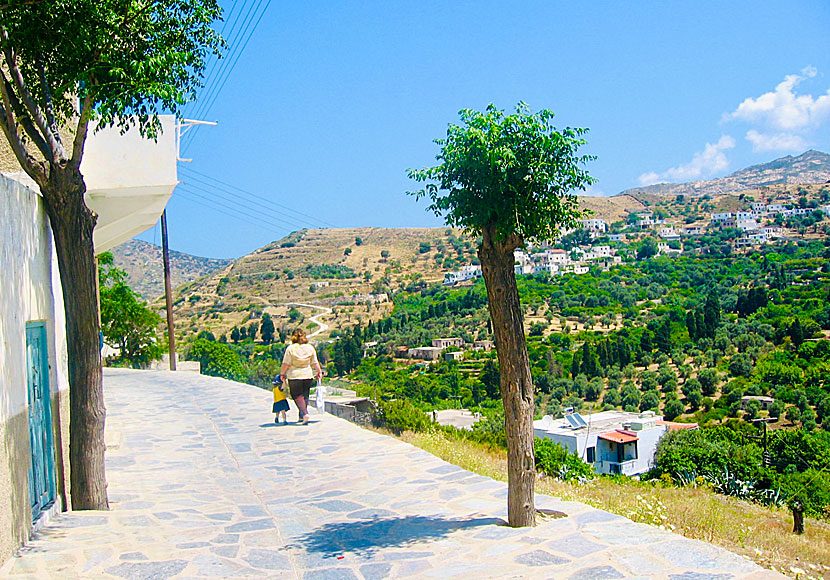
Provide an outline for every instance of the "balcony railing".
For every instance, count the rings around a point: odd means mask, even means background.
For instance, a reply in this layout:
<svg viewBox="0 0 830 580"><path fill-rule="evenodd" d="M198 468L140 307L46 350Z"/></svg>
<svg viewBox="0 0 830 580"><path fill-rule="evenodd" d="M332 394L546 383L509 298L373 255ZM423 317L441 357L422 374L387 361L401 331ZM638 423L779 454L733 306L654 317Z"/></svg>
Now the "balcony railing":
<svg viewBox="0 0 830 580"><path fill-rule="evenodd" d="M637 474L636 460L629 460L624 462L604 461L599 461L600 468L599 473L609 474L632 475Z"/></svg>

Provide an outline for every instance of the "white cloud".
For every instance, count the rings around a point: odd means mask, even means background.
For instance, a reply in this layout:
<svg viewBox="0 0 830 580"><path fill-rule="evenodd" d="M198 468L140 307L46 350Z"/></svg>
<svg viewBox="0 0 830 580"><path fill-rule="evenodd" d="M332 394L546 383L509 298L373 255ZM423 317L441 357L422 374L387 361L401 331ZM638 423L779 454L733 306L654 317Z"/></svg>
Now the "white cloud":
<svg viewBox="0 0 830 580"><path fill-rule="evenodd" d="M747 98L732 112L725 115L723 120L740 120L782 133L792 133L815 129L830 117L830 90L814 99L810 94L800 95L794 90L804 80L815 77L818 71L815 67L809 66L803 69L800 74L787 75L783 81L777 85L774 91L765 93L755 98Z"/></svg>
<svg viewBox="0 0 830 580"><path fill-rule="evenodd" d="M788 133L760 133L753 129L746 132L746 138L752 145L753 151L759 152L799 150L806 150L809 146L808 141L799 135Z"/></svg>
<svg viewBox="0 0 830 580"><path fill-rule="evenodd" d="M724 151L735 147L735 139L728 135L723 135L716 144L707 143L703 151L697 152L689 163L670 168L662 173L650 172L642 174L637 180L644 186L667 181L693 181L724 170L728 167L728 160Z"/></svg>

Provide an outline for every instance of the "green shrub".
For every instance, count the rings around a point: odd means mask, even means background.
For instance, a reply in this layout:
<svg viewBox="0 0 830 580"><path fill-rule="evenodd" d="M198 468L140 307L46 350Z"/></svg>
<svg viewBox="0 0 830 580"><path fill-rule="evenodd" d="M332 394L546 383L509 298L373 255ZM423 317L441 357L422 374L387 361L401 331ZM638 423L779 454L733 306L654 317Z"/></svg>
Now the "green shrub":
<svg viewBox="0 0 830 580"><path fill-rule="evenodd" d="M821 518L830 518L830 473L810 468L804 472L783 474L778 477L776 483L781 489L786 502L791 505L797 503L802 505L806 514Z"/></svg>
<svg viewBox="0 0 830 580"><path fill-rule="evenodd" d="M541 471L550 476L565 480L582 480L591 479L596 475L592 467L576 455L570 452L558 444L546 438L535 438L535 459L537 470Z"/></svg>
<svg viewBox="0 0 830 580"><path fill-rule="evenodd" d="M404 399L381 403L380 424L397 434L407 431L420 432L426 431L431 427L431 423L424 412L418 409L411 401Z"/></svg>
<svg viewBox="0 0 830 580"><path fill-rule="evenodd" d="M246 379L247 371L243 360L234 349L224 343L212 342L203 338L196 340L188 350L185 356L186 360L196 360L200 362L201 368L201 374L220 377L236 381L242 381Z"/></svg>

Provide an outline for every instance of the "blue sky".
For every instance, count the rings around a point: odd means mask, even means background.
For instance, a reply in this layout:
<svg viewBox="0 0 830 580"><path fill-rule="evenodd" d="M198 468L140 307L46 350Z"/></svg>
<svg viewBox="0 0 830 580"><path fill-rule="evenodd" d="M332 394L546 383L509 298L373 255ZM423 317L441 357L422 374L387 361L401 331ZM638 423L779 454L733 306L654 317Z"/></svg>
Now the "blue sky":
<svg viewBox="0 0 830 580"><path fill-rule="evenodd" d="M438 147L431 141L442 136L461 108L483 109L489 102L508 110L520 101L556 112L556 124L591 128L583 151L598 156L588 169L598 180L591 193L610 196L630 187L660 181L687 181L721 176L743 167L813 148L830 153L830 4L827 0L658 2L498 1L271 2L263 13L267 0L222 0L228 17L225 32L238 52L260 13L262 19L242 52L226 61L224 86L214 70L202 102L189 107L188 114L219 122L218 126L201 128L186 139L179 176L182 182L167 208L171 248L209 257L238 257L302 227L379 227L438 226L442 223L405 192L415 187L406 176L406 168L432 165ZM140 237L158 243L158 227Z"/></svg>

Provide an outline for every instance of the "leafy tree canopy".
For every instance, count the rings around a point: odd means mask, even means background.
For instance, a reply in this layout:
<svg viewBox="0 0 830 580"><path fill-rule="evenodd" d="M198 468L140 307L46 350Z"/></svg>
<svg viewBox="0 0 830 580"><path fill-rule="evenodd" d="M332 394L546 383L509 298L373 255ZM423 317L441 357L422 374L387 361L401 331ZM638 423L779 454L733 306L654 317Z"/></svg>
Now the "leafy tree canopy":
<svg viewBox="0 0 830 580"><path fill-rule="evenodd" d="M484 112L467 109L460 111L462 126L449 124L446 138L434 141L442 148L436 159L442 163L434 167L408 171L410 177L420 182L428 182L423 190L409 193L419 198L427 195L432 202L429 209L452 225L476 234L484 228L491 229L498 239L516 234L525 240L548 240L554 238L561 227L574 227L581 216L573 190L583 190L594 181L581 166L595 158L589 155L577 156L577 149L586 142L582 137L588 129L574 128L557 129L551 124L554 113L546 109L533 114L525 103L519 103L515 114L507 115L490 103Z"/></svg>
<svg viewBox="0 0 830 580"><path fill-rule="evenodd" d="M149 309L144 301L125 282L126 272L122 269L113 266L112 253L106 252L99 256L99 279L102 328L105 342L119 351L117 359L134 367L143 367L153 360L160 358L163 350L156 330L161 319L157 313Z"/></svg>

